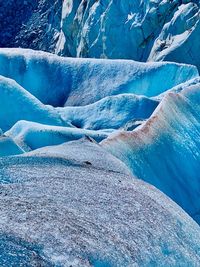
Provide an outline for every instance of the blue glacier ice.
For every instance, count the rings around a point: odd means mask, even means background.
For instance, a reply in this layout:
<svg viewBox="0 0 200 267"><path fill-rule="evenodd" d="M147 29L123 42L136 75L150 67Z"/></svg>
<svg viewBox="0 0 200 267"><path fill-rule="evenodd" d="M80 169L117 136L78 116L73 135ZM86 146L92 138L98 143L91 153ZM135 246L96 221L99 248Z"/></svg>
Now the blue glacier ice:
<svg viewBox="0 0 200 267"><path fill-rule="evenodd" d="M40 0L28 1L18 0L19 1L10 0L5 3L3 1L0 7L1 18L0 29L0 47L19 47L28 48L52 52L60 55L74 57L110 58L115 59L131 59L141 61L161 61L166 60L190 64L195 64L200 70L199 45L199 14L200 4L199 0L125 0L127 1L105 0L98 1L90 0L85 1L75 0Z"/></svg>
<svg viewBox="0 0 200 267"><path fill-rule="evenodd" d="M10 129L14 124L20 120L24 119L25 120L34 121L46 124L55 125L68 126L67 122L65 123L53 108L54 107L46 106L43 104L36 98L18 84L13 80L0 76L0 127L4 132Z"/></svg>
<svg viewBox="0 0 200 267"><path fill-rule="evenodd" d="M47 125L29 121L22 121L17 122L10 130L5 133L6 136L10 137L25 150L33 150L41 147L60 144L85 137L86 136L93 138L95 141L99 142L108 137L108 135L113 131L107 130L101 130L97 131L91 130L81 129L73 127L55 126L51 125Z"/></svg>
<svg viewBox="0 0 200 267"><path fill-rule="evenodd" d="M133 267L200 266L200 95L200 39L200 0L16 0L0 1L0 267L33 266L52 267Z"/></svg>
<svg viewBox="0 0 200 267"><path fill-rule="evenodd" d="M16 155L24 153L24 151L19 145L15 143L13 139L8 137L8 136L3 135L1 136L0 137L0 157L14 155Z"/></svg>
<svg viewBox="0 0 200 267"><path fill-rule="evenodd" d="M40 100L43 104L47 104L55 106L75 106L91 104L107 96L125 93L132 93L151 97L161 93L181 83L193 78L198 77L198 71L194 66L172 63L141 63L132 61L122 60L78 59L60 57L47 53L30 50L16 49L0 49L0 75L13 79L25 89Z"/></svg>
<svg viewBox="0 0 200 267"><path fill-rule="evenodd" d="M200 107L199 103L200 99L200 84L195 84L184 89L179 93L170 92L166 95L148 121L143 124L134 131L130 132L121 131L112 135L101 144L129 166L135 176L148 182L154 185L168 195L184 209L198 222L200 222L200 199L199 201L200 189L199 184L200 174L199 170L200 166L200 156L199 152L200 148Z"/></svg>
<svg viewBox="0 0 200 267"><path fill-rule="evenodd" d="M179 207L157 190L141 181L141 179L154 185L174 200L198 222L200 222L199 181L199 118L200 85L198 70L192 66L174 63L139 63L134 61L60 58L43 52L18 49L0 49L0 127L5 133L0 138L0 147L1 165L0 171L1 183L1 198L0 225L3 236L12 233L13 241L3 240L4 249L0 260L8 265L21 263L63 266L146 266L172 266L180 262L184 265L199 266L199 227ZM172 61L200 66L198 37L199 33L199 1L100 1L68 1L63 1L62 31L59 38L59 22L55 20L49 30L43 47L39 41L32 44L38 48L47 47L49 36L55 32L49 51L53 50L62 55L87 57L131 59L145 61ZM39 245L40 250L26 252L27 242ZM12 258L6 256L11 252L16 255L23 250L22 257ZM104 148L123 161L113 158ZM129 171L125 163L136 177L128 176ZM69 142L87 136L83 141ZM102 141L101 146L91 140ZM4 156L22 154L22 156L6 157ZM142 124L133 131L134 126ZM121 131L122 127L130 131Z"/></svg>
<svg viewBox="0 0 200 267"><path fill-rule="evenodd" d="M161 0L131 0L121 1L109 0L95 1L91 0L85 1L81 1L63 0L61 31L56 51L58 54L78 57L115 58L132 59L142 61L155 60L153 61L167 60L177 62L194 64L200 68L199 45L200 22L199 17L199 9L200 4L199 0L175 0L171 1Z"/></svg>
<svg viewBox="0 0 200 267"><path fill-rule="evenodd" d="M199 43L200 25L200 21L199 17L200 13L199 2L197 6L193 1L188 1L189 3L181 5L175 13L173 17L169 22L165 24L160 34L153 45L152 50L149 56L149 60L158 61L162 60L178 62L184 63L183 62L195 65L200 69Z"/></svg>
<svg viewBox="0 0 200 267"><path fill-rule="evenodd" d="M53 264L52 264L46 260L38 253L38 252L42 249L35 244L32 244L14 236L7 234L1 234L0 237L0 264L2 267L6 267L8 266L12 267L17 266L24 266L29 267L36 266L49 267L53 267Z"/></svg>
<svg viewBox="0 0 200 267"><path fill-rule="evenodd" d="M132 94L118 94L120 95L106 97L92 104L84 106L59 108L56 109L60 115L63 121L67 121L76 127L96 130L103 129L118 129L126 125L126 123L132 120L146 119L149 118L157 106L159 102L158 100L154 100L146 97Z"/></svg>

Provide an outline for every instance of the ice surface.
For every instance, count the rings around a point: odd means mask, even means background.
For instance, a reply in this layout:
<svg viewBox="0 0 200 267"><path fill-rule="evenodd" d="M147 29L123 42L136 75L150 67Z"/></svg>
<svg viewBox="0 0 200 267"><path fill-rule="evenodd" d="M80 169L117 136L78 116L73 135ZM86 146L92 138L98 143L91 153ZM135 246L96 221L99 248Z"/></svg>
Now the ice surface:
<svg viewBox="0 0 200 267"><path fill-rule="evenodd" d="M45 260L39 254L37 250L42 249L36 245L31 244L13 236L8 234L1 234L0 237L0 266L3 267L8 267L22 266L31 267L35 266L46 267L53 267L53 265L49 262Z"/></svg>
<svg viewBox="0 0 200 267"><path fill-rule="evenodd" d="M118 94L120 95L106 97L101 100L89 105L78 107L74 107L56 108L59 114L63 121L67 121L76 127L96 130L103 129L118 129L124 125L131 120L141 119L145 119L150 117L150 116L157 106L159 102L143 96L139 96L132 94Z"/></svg>
<svg viewBox="0 0 200 267"><path fill-rule="evenodd" d="M0 218L0 232L9 239L11 235L13 242L9 247L4 246L4 266L10 266L10 260L9 253L13 251L13 255L18 255L19 245L22 247L23 253L27 258L27 266L41 263L41 266L70 266L76 267L85 266L125 266L175 266L178 261L187 266L197 266L200 260L200 228L184 211L163 194L153 187L128 175L123 174L123 170L115 170L116 165L120 163L106 152L104 156L102 148L88 141L88 146L84 140L65 144L60 147L53 147L40 150L27 155L11 157L0 159L0 197L1 201ZM111 159L107 166L102 170L104 157ZM92 161L88 152L92 152L93 157ZM35 257L29 258L33 250ZM62 157L64 151L68 152ZM28 246L29 252L25 254ZM3 258L1 253L0 262ZM79 145L81 149L77 152ZM99 165L99 155L101 155Z"/></svg>
<svg viewBox="0 0 200 267"><path fill-rule="evenodd" d="M61 144L62 145L44 147L25 154L24 153L25 157L30 156L30 157L35 156L39 157L41 156L45 157L46 156L54 158L60 158L70 160L79 164L87 166L92 166L98 169L101 169L120 173L129 174L130 176L130 172L127 166L111 154L109 153L99 145L92 139L88 137L85 137L77 141L73 141Z"/></svg>
<svg viewBox="0 0 200 267"><path fill-rule="evenodd" d="M111 131L105 131L101 130L97 131L80 129L78 128L66 127L47 125L42 124L28 121L18 121L10 130L5 133L8 136L14 139L18 144L26 150L31 150L46 146L56 145L75 140L79 139L86 136L93 138L95 141L99 142L108 137Z"/></svg>
<svg viewBox="0 0 200 267"><path fill-rule="evenodd" d="M155 60L166 60L184 63L194 64L200 69L199 44L199 35L200 27L199 16L200 4L199 0L133 0L120 1L112 0L103 0L99 1L89 0L85 1L75 0L17 0L19 1L10 0L1 3L0 10L1 18L0 29L0 47L18 47L29 48L58 53L65 56L76 57L131 59L140 61Z"/></svg>
<svg viewBox="0 0 200 267"><path fill-rule="evenodd" d="M22 154L24 152L23 149L22 149L10 138L4 135L0 136L0 157L12 155Z"/></svg>
<svg viewBox="0 0 200 267"><path fill-rule="evenodd" d="M70 105L70 106L91 104L107 96L125 93L131 93L148 96L154 96L190 79L198 77L198 70L193 66L184 65L173 63L141 63L132 61L120 60L77 59L59 57L51 54L31 50L15 49L0 49L0 74L15 80L24 88L36 97L43 103L58 106Z"/></svg>
<svg viewBox="0 0 200 267"><path fill-rule="evenodd" d="M181 5L173 17L169 22L165 24L158 38L156 39L148 60L165 60L177 62L183 62L195 65L200 69L199 43L200 25L199 14L200 16L200 10L198 4L192 3L192 1L188 1L190 3Z"/></svg>
<svg viewBox="0 0 200 267"><path fill-rule="evenodd" d="M135 175L139 178L151 183L164 192L174 200L190 214L196 221L200 222L200 203L199 199L200 189L199 185L200 173L199 174L200 158L199 152L200 146L200 108L199 104L200 98L200 87L199 84L188 87L179 93L170 93L166 95L149 120L133 132L122 132L112 135L101 144L127 164Z"/></svg>
<svg viewBox="0 0 200 267"><path fill-rule="evenodd" d="M107 1L82 0L16 1L11 0L0 4L0 46L6 44L52 51L62 55L101 58L97 59L64 58L40 51L17 49L0 49L0 114L0 188L0 266L5 267L11 266L100 267L167 266L200 266L200 227L192 219L200 224L200 171L200 80L197 68L200 69L199 43L200 23L199 16L200 0L189 1L145 0ZM155 63L154 61L171 61L189 63L197 66L165 62ZM150 61L144 63L118 58ZM63 4L62 21L60 25L61 4ZM16 18L10 24L13 14Z"/></svg>
<svg viewBox="0 0 200 267"><path fill-rule="evenodd" d="M18 121L23 119L26 120L34 121L46 124L53 125L70 125L64 122L53 108L49 106L46 106L28 92L13 80L0 76L0 128L4 131L9 129Z"/></svg>

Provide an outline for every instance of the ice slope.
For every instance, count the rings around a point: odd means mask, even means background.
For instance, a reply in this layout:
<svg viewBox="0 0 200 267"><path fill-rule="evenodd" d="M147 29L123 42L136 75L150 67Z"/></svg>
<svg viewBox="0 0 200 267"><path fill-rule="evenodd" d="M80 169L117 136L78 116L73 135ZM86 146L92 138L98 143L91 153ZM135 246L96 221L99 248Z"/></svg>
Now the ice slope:
<svg viewBox="0 0 200 267"><path fill-rule="evenodd" d="M118 159L104 149L97 143L92 139L88 137L85 137L78 140L69 142L54 146L49 146L37 149L27 153L23 155L26 157L49 157L57 159L58 158L69 160L77 164L85 166L91 166L94 168L126 174L130 175L130 171L126 165Z"/></svg>
<svg viewBox="0 0 200 267"><path fill-rule="evenodd" d="M120 60L77 59L68 58L64 58L38 51L18 49L0 49L0 74L15 80L15 81L45 104L49 104L55 106L63 106L67 105L74 106L91 104L107 96L125 93L131 93L149 96L154 96L190 79L198 77L198 72L195 67L186 65L181 65L174 63L141 63L132 61Z"/></svg>
<svg viewBox="0 0 200 267"><path fill-rule="evenodd" d="M159 1L149 0L134 0L121 1L109 0L95 1L91 0L87 1L82 1L64 0L63 4L62 25L62 32L58 47L58 52L72 56L115 58L124 58L137 60L141 61L146 59L149 51L155 38L162 28L166 20L170 20L172 15L180 3L178 0L173 1L157 0Z"/></svg>
<svg viewBox="0 0 200 267"><path fill-rule="evenodd" d="M133 94L126 94L115 96L107 97L91 105L80 107L69 107L54 109L53 107L44 105L37 99L13 80L0 76L0 126L4 132L9 129L17 122L21 120L26 120L56 126L74 126L80 128L84 128L96 130L101 129L117 129L121 127L130 120L135 119L145 119L150 116L158 104L158 101L149 99L145 97L132 95ZM121 106L124 106L123 111L121 111Z"/></svg>
<svg viewBox="0 0 200 267"><path fill-rule="evenodd" d="M104 131L98 130L100 131L87 130L76 128L47 125L34 122L26 121L18 121L10 130L5 133L8 136L12 138L22 147L26 150L33 150L41 147L61 144L65 142L69 142L70 141L79 139L85 136L92 137L95 141L99 142L108 137L111 131L110 130Z"/></svg>
<svg viewBox="0 0 200 267"><path fill-rule="evenodd" d="M0 157L14 155L22 154L24 152L23 149L22 149L10 138L4 135L1 135L0 138Z"/></svg>
<svg viewBox="0 0 200 267"><path fill-rule="evenodd" d="M63 121L67 121L76 127L96 130L103 129L118 129L126 124L129 120L144 119L149 118L157 106L159 102L143 96L139 96L131 94L120 94L116 96L109 96L102 99L92 104L84 106L76 107L72 107L58 108L56 109L60 115Z"/></svg>
<svg viewBox="0 0 200 267"><path fill-rule="evenodd" d="M68 122L64 122L56 111L52 107L43 105L38 99L33 96L27 91L13 80L0 76L0 127L4 132L9 129L18 121L23 119L51 125L69 126Z"/></svg>
<svg viewBox="0 0 200 267"><path fill-rule="evenodd" d="M10 266L8 267L22 266L31 267L35 266L48 267L55 267L50 262L46 261L43 257L39 255L38 250L42 248L39 247L24 241L11 235L0 234L0 249L1 253L0 258L0 266L5 267Z"/></svg>
<svg viewBox="0 0 200 267"><path fill-rule="evenodd" d="M0 199L1 203L0 216L0 230L4 239L11 240L9 247L4 245L4 255L0 257L0 266L16 266L16 259L9 254L11 250L15 256L21 245L23 253L19 254L27 256L27 266L43 264L42 266L66 266L81 267L92 266L96 267L103 266L115 267L120 266L171 266L184 265L197 266L200 260L200 228L184 211L163 194L153 187L128 175L115 171L115 166L120 161L113 159L108 163L112 165L102 169L104 160L103 149L94 144L85 144L86 140L64 144L60 147L42 149L42 155L38 152L26 155L0 159ZM68 151L66 155L62 158L60 151ZM91 160L89 150L93 156L91 164L87 163ZM31 260L29 256L33 251L34 255ZM25 254L28 246L30 254ZM81 148L77 154L77 147ZM104 158L108 157L107 151ZM85 162L80 162L81 157ZM56 156L59 150L60 155Z"/></svg>
<svg viewBox="0 0 200 267"><path fill-rule="evenodd" d="M170 93L166 95L149 120L133 132L122 132L111 135L108 139L102 142L102 145L128 165L134 175L154 185L169 196L193 217L196 221L200 223L200 202L199 198L200 192L200 175L199 171L200 167L200 111L200 87L198 84L189 87L180 93Z"/></svg>
<svg viewBox="0 0 200 267"><path fill-rule="evenodd" d="M159 101L160 102L166 94L170 93L168 92L178 93L189 87L193 86L194 85L200 85L200 77L196 77L196 78L189 80L172 88L173 89L170 89L159 95L152 98L150 99L157 101Z"/></svg>
<svg viewBox="0 0 200 267"><path fill-rule="evenodd" d="M57 48L57 53L70 56L79 57L114 58L132 59L140 61L153 60L168 60L177 62L194 64L200 68L199 47L199 35L200 11L199 0L175 0L171 1L161 0L134 0L118 1L112 0L92 1L94 0L83 1L63 0L61 29L62 29Z"/></svg>

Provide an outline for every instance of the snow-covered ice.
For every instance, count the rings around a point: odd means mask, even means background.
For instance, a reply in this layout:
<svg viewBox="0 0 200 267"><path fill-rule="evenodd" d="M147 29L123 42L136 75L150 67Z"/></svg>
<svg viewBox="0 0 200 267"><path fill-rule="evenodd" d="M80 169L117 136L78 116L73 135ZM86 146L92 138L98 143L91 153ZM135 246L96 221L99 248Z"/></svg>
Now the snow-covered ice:
<svg viewBox="0 0 200 267"><path fill-rule="evenodd" d="M1 203L0 214L0 242L4 247L4 252L0 257L0 266L16 266L20 262L23 267L25 257L27 266L71 266L75 267L86 266L153 266L175 266L178 260L184 265L197 266L200 260L200 228L182 209L163 194L153 187L124 173L127 169L110 155L97 145L89 140L83 140L64 144L61 147L48 148L26 154L22 156L8 157L0 160L0 199ZM19 255L20 249L20 258L13 255ZM61 154L66 150L66 154Z"/></svg>

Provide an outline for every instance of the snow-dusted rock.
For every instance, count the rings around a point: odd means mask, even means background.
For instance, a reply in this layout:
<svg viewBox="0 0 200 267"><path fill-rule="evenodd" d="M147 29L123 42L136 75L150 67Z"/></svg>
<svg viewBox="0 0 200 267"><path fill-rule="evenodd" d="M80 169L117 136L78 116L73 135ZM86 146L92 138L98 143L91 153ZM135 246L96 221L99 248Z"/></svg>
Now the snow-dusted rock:
<svg viewBox="0 0 200 267"><path fill-rule="evenodd" d="M38 49L51 52L55 52L56 45L60 32L61 27L61 23L62 0L10 0L6 1L1 1L0 6L0 47L20 47L27 48Z"/></svg>

